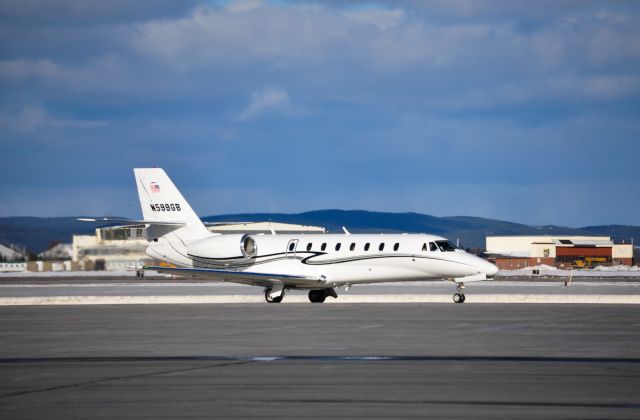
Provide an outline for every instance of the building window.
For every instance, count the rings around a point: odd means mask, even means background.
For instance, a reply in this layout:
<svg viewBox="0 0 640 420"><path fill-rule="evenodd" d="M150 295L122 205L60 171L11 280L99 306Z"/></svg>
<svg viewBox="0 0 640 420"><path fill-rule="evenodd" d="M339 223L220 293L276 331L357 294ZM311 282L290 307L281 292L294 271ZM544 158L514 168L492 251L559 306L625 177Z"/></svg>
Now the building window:
<svg viewBox="0 0 640 420"><path fill-rule="evenodd" d="M306 251L311 251L312 247L312 243L308 243L306 249L308 250Z"/></svg>
<svg viewBox="0 0 640 420"><path fill-rule="evenodd" d="M367 251L368 251L370 247L370 243L366 243L364 247L364 250Z"/></svg>
<svg viewBox="0 0 640 420"><path fill-rule="evenodd" d="M383 251L385 246L385 244L384 243L380 243L379 247L379 251Z"/></svg>
<svg viewBox="0 0 640 420"><path fill-rule="evenodd" d="M335 251L339 251L341 247L341 243L337 243L335 247Z"/></svg>
<svg viewBox="0 0 640 420"><path fill-rule="evenodd" d="M327 246L326 242L325 244L324 242L321 246L321 251L325 251Z"/></svg>
<svg viewBox="0 0 640 420"><path fill-rule="evenodd" d="M356 246L356 244L355 243L351 243L350 247L350 251L354 251Z"/></svg>
<svg viewBox="0 0 640 420"><path fill-rule="evenodd" d="M395 243L394 246L393 250L396 251L398 251L399 247L399 243Z"/></svg>

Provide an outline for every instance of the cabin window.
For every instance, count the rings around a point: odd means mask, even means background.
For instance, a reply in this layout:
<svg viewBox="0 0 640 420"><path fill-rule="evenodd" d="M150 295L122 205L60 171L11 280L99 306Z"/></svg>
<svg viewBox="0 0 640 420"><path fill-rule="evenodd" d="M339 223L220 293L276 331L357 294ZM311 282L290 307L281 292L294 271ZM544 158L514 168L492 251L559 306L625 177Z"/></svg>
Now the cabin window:
<svg viewBox="0 0 640 420"><path fill-rule="evenodd" d="M306 251L311 251L312 247L312 243L308 243L306 249L308 250Z"/></svg>
<svg viewBox="0 0 640 420"><path fill-rule="evenodd" d="M383 251L385 246L385 244L384 243L380 243L379 247L379 251Z"/></svg>
<svg viewBox="0 0 640 420"><path fill-rule="evenodd" d="M429 243L430 251L437 251L438 249L436 245L434 244L436 243L431 242Z"/></svg>
<svg viewBox="0 0 640 420"><path fill-rule="evenodd" d="M335 251L339 251L341 247L341 243L337 243L335 246Z"/></svg>
<svg viewBox="0 0 640 420"><path fill-rule="evenodd" d="M295 246L295 242L291 242L289 245L289 248L288 248L290 252L294 250Z"/></svg>
<svg viewBox="0 0 640 420"><path fill-rule="evenodd" d="M356 246L356 244L355 243L351 243L350 247L350 251L354 251Z"/></svg>
<svg viewBox="0 0 640 420"><path fill-rule="evenodd" d="M399 247L399 243L395 243L394 246L393 250L396 251L398 251Z"/></svg>
<svg viewBox="0 0 640 420"><path fill-rule="evenodd" d="M428 244L424 243L423 242L422 251L427 251L427 245Z"/></svg>
<svg viewBox="0 0 640 420"><path fill-rule="evenodd" d="M325 251L327 246L326 242L325 244L324 242L321 246L321 251Z"/></svg>
<svg viewBox="0 0 640 420"><path fill-rule="evenodd" d="M364 250L367 251L368 251L370 247L370 243L366 243L364 247Z"/></svg>

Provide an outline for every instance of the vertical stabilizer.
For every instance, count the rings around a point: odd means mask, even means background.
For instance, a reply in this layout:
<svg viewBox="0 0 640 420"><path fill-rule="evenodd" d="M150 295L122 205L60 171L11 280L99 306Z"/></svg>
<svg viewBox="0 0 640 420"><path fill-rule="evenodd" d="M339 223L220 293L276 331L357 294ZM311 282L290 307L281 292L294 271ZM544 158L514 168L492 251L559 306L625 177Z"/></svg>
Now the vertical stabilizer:
<svg viewBox="0 0 640 420"><path fill-rule="evenodd" d="M162 168L135 168L134 172L136 180L137 188L144 220L163 222L182 222L186 224L175 233L183 240L198 239L209 235L207 229Z"/></svg>

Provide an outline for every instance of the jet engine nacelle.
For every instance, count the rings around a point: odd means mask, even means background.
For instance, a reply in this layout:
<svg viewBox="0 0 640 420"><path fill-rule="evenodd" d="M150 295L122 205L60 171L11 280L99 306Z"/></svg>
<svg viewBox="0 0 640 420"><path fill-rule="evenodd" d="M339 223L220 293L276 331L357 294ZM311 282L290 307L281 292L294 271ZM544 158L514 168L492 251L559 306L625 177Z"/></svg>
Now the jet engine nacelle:
<svg viewBox="0 0 640 420"><path fill-rule="evenodd" d="M201 259L206 262L222 264L251 259L257 255L257 246L255 240L250 236L246 234L224 234L216 236L209 237L196 242L188 246L188 253L190 257L197 259Z"/></svg>

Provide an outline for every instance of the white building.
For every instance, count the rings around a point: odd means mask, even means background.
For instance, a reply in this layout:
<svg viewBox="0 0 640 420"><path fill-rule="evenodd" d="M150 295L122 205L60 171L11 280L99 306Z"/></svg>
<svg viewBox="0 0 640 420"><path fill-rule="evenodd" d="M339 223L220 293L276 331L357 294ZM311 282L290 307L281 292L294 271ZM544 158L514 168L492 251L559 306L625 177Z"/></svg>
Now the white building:
<svg viewBox="0 0 640 420"><path fill-rule="evenodd" d="M144 225L134 225L130 226L121 226L97 228L94 235L74 235L72 245L72 260L79 270L115 270L131 268L140 268L151 261L145 254L147 243Z"/></svg>
<svg viewBox="0 0 640 420"><path fill-rule="evenodd" d="M26 271L27 263L18 261L24 259L24 254L6 246L0 245L0 272L17 272Z"/></svg>
<svg viewBox="0 0 640 420"><path fill-rule="evenodd" d="M615 244L610 237L606 236L487 236L486 241L486 255L501 269L517 269L544 264L561 268L569 268L573 267L586 268L598 265L633 265L633 246L629 244Z"/></svg>

